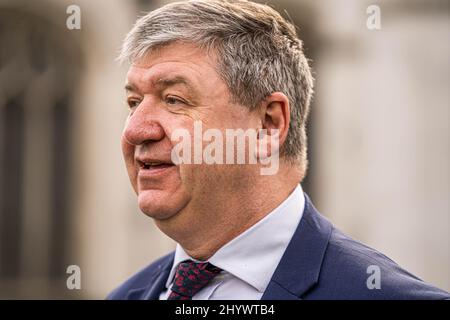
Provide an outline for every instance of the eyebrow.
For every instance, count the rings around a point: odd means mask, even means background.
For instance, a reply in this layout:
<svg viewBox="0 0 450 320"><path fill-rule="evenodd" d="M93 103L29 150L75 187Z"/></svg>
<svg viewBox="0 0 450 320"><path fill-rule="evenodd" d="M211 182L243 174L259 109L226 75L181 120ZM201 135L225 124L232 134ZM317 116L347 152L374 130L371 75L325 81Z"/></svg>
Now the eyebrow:
<svg viewBox="0 0 450 320"><path fill-rule="evenodd" d="M190 81L189 81L185 78L181 76L174 76L176 77L164 78L160 78L151 82L156 87L166 88L172 86L179 84L181 84L185 86L190 90L194 92L195 92L193 86ZM135 85L131 84L132 83L127 83L125 86L125 90L128 92L134 92L138 91Z"/></svg>
<svg viewBox="0 0 450 320"><path fill-rule="evenodd" d="M161 78L156 81L155 80L155 85L165 87L173 86L178 84L182 84L191 89L192 87L191 83L188 80L181 76L176 76L172 78Z"/></svg>
<svg viewBox="0 0 450 320"><path fill-rule="evenodd" d="M127 92L132 92L136 91L135 86L129 83L127 83L124 88Z"/></svg>

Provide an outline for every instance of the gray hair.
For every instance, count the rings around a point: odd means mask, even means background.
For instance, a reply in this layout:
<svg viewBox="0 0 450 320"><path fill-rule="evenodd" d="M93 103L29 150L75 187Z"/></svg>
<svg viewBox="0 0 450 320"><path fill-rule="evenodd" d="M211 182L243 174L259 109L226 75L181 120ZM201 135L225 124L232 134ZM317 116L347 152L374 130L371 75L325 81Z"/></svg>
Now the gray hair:
<svg viewBox="0 0 450 320"><path fill-rule="evenodd" d="M304 174L307 166L306 122L313 90L313 79L308 62L303 53L302 42L298 37L294 26L269 6L242 0L191 0L191 1L171 3L149 13L138 19L132 30L126 36L119 59L133 61L147 55L150 50L178 41L193 43L203 49L212 50L216 53L219 74L228 86L233 101L252 109L256 107L273 92L282 92L288 97L290 104L290 125L286 141L281 150L281 154L301 165Z"/></svg>

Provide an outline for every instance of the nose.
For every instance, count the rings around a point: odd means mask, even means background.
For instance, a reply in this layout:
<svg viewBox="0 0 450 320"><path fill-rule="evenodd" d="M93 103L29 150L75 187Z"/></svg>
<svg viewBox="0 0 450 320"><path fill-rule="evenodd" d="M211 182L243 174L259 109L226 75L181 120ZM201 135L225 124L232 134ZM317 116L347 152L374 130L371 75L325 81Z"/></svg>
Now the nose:
<svg viewBox="0 0 450 320"><path fill-rule="evenodd" d="M156 112L152 110L152 108L146 105L142 102L128 118L125 125L123 133L123 137L129 144L134 145L140 145L148 142L152 142L161 140L164 138L165 134L164 130L159 121Z"/></svg>

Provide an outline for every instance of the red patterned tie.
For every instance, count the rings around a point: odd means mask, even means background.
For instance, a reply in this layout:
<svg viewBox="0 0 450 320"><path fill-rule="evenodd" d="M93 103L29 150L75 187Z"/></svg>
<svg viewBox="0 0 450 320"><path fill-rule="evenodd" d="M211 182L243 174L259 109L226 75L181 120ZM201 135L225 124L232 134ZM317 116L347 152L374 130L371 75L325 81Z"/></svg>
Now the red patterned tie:
<svg viewBox="0 0 450 320"><path fill-rule="evenodd" d="M180 263L177 267L175 277L168 300L192 300L192 297L203 288L217 275L223 270L207 262L201 263L197 263L191 260L187 260Z"/></svg>

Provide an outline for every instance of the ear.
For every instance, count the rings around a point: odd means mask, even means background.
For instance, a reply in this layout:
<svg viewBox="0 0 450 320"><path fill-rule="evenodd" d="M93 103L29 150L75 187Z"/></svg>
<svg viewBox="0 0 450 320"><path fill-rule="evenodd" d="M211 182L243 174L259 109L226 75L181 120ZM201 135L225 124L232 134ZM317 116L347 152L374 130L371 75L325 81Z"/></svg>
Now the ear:
<svg viewBox="0 0 450 320"><path fill-rule="evenodd" d="M261 106L261 111L262 129L266 129L268 135L273 135L277 131L278 133L279 145L280 149L286 140L289 128L290 120L290 106L288 97L284 93L280 92L274 92L264 100Z"/></svg>

